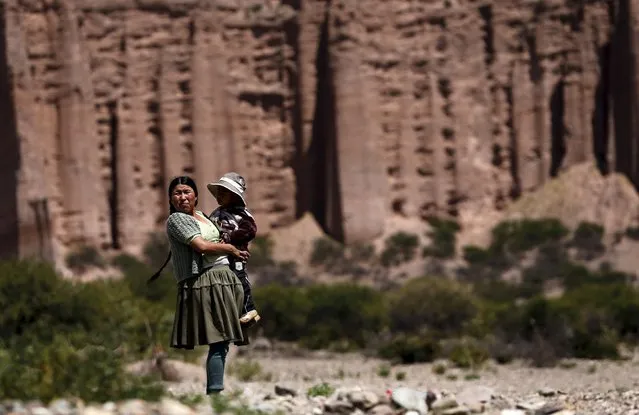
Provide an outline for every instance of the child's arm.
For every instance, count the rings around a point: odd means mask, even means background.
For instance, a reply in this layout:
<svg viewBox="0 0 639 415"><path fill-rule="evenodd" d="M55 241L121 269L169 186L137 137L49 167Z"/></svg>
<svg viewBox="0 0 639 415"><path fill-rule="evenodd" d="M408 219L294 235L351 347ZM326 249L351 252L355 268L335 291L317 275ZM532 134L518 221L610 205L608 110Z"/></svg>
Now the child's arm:
<svg viewBox="0 0 639 415"><path fill-rule="evenodd" d="M246 216L238 223L238 228L235 230L227 233L227 236L230 243L235 245L240 244L244 244L249 242L255 238L257 230L257 226L255 221L252 217Z"/></svg>

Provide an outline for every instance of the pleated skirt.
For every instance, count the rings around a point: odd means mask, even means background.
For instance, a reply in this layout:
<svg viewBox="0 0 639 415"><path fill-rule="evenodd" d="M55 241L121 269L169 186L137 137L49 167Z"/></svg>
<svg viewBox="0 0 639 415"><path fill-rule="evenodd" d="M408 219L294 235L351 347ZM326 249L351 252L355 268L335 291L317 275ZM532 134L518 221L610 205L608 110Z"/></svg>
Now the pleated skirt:
<svg viewBox="0 0 639 415"><path fill-rule="evenodd" d="M171 339L171 347L181 349L193 349L197 346L206 345L223 341L227 341L239 344L246 344L241 324L239 320L243 304L243 289L240 281L228 266L218 266L207 270L199 276L178 283L178 289L176 309Z"/></svg>

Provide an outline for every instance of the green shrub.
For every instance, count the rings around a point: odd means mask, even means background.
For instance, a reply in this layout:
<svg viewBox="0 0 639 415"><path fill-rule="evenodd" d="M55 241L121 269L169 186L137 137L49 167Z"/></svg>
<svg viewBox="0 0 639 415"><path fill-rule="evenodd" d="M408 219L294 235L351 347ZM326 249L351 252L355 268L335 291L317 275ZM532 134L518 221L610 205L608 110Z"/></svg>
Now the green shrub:
<svg viewBox="0 0 639 415"><path fill-rule="evenodd" d="M385 324L387 314L382 293L371 288L350 284L316 285L305 287L283 286L272 284L255 288L254 294L256 301L260 306L262 314L270 316L262 325L265 335L285 341L299 341L304 345L311 348L322 348L340 343L340 348L344 349L344 340L352 347L363 347L375 333L379 332Z"/></svg>
<svg viewBox="0 0 639 415"><path fill-rule="evenodd" d="M375 256L375 247L371 244L367 244L357 243L349 246L348 250L352 261L366 263L371 261Z"/></svg>
<svg viewBox="0 0 639 415"><path fill-rule="evenodd" d="M329 271L333 270L345 262L345 249L343 245L327 237L322 237L314 240L310 258L310 264L313 266L320 266Z"/></svg>
<svg viewBox="0 0 639 415"><path fill-rule="evenodd" d="M639 319L636 318L639 313L639 291L635 288L630 288L625 284L611 284L604 287L598 286L583 287L578 291L572 293L571 298L574 298L573 304L578 307L578 302L583 300L578 295L584 295L601 301L599 304L606 307L611 320L615 322L614 327L618 332L621 339L629 343L636 343L639 339Z"/></svg>
<svg viewBox="0 0 639 415"><path fill-rule="evenodd" d="M457 276L462 280L473 283L478 282L495 280L500 278L502 273L513 265L513 261L510 257L503 254L493 247L486 249L471 245L462 247L463 257L467 264L467 267L462 267L457 270Z"/></svg>
<svg viewBox="0 0 639 415"><path fill-rule="evenodd" d="M522 357L522 354L518 347L512 343L508 343L497 337L493 336L483 340L487 343L486 344L489 356L494 359L496 363L501 365L511 363L516 357Z"/></svg>
<svg viewBox="0 0 639 415"><path fill-rule="evenodd" d="M74 284L57 276L49 265L28 261L0 261L0 306L3 312L0 318L0 349L5 349L0 356L11 364L0 372L1 398L36 399L48 400L53 397L73 395L88 400L112 400L134 396L157 397L162 389L147 379L135 379L125 373L122 364L146 355L154 339L149 330L166 339L171 326L162 320L155 326L146 313L155 314L146 299L136 299L124 281L99 281L82 284Z"/></svg>
<svg viewBox="0 0 639 415"><path fill-rule="evenodd" d="M259 362L252 360L247 360L243 361L235 361L230 364L228 370L228 374L244 382L264 380L270 379L271 375L268 373L264 373L263 369Z"/></svg>
<svg viewBox="0 0 639 415"><path fill-rule="evenodd" d="M633 275L612 269L609 263L603 262L600 266L599 270L590 273L590 277L586 282L590 284L612 285L625 284L632 284L637 278Z"/></svg>
<svg viewBox="0 0 639 415"><path fill-rule="evenodd" d="M605 247L602 242L604 231L603 226L588 222L581 222L578 226L573 235L570 245L578 249L578 258L585 260L592 260L602 255L605 251Z"/></svg>
<svg viewBox="0 0 639 415"><path fill-rule="evenodd" d="M94 289L99 283L83 284L74 284L57 276L54 270L48 265L43 263L23 261L0 262L0 275L4 275L0 282L0 305L3 310L0 320L0 339L23 339L27 341L44 342L52 341L55 334L70 334L80 331L94 331L104 335L129 317L124 315L128 310L119 309L119 298L126 298L130 293L123 284L111 283L101 283L103 287L108 289L101 292ZM113 308L118 309L118 313L111 312Z"/></svg>
<svg viewBox="0 0 639 415"><path fill-rule="evenodd" d="M391 360L398 359L401 363L410 364L420 362L432 362L439 354L439 343L432 336L425 333L410 335L400 333L393 336L390 340L383 342L378 350L380 357Z"/></svg>
<svg viewBox="0 0 639 415"><path fill-rule="evenodd" d="M263 415L263 412L252 408L240 397L241 392L234 392L227 395L225 394L215 394L210 397L211 406L214 414L237 415Z"/></svg>
<svg viewBox="0 0 639 415"><path fill-rule="evenodd" d="M315 385L308 389L307 394L308 397L315 397L320 396L329 397L335 392L335 388L329 384L325 382Z"/></svg>
<svg viewBox="0 0 639 415"><path fill-rule="evenodd" d="M385 246L380 256L380 261L383 266L388 267L400 265L400 264L411 261L415 256L419 241L417 235L403 232L398 232L385 239Z"/></svg>
<svg viewBox="0 0 639 415"><path fill-rule="evenodd" d="M485 279L476 281L472 285L472 290L478 297L485 301L500 303L505 303L513 301L522 295L522 289L521 285L498 279Z"/></svg>
<svg viewBox="0 0 639 415"><path fill-rule="evenodd" d="M89 345L79 348L73 345L61 336L56 335L51 343L32 343L23 348L5 352L5 360L0 366L0 399L40 400L47 402L58 397L76 397L88 402L102 402L136 398L148 400L156 400L165 392L161 384L149 378L139 378L126 373L122 365L122 359L112 349L98 345Z"/></svg>
<svg viewBox="0 0 639 415"><path fill-rule="evenodd" d="M160 266L150 266L129 255L122 254L113 258L112 264L121 270L124 280L131 291L133 295L150 301L154 303L163 303L168 309L173 309L175 305L176 293L176 285L175 278L171 270L164 269L160 277L151 283L148 283L148 279Z"/></svg>
<svg viewBox="0 0 639 415"><path fill-rule="evenodd" d="M460 269L458 273L463 279L475 281L499 278L502 272L516 264L520 260L520 255L533 249L538 248L549 251L560 246L560 242L568 235L569 231L558 219L524 219L522 220L511 220L501 222L492 229L491 233L492 237L490 246L485 249L471 245L462 247L463 256L469 267ZM566 256L563 248L556 255Z"/></svg>
<svg viewBox="0 0 639 415"><path fill-rule="evenodd" d="M250 250L251 254L250 261L250 266L258 269L264 267L274 265L273 254L273 249L274 243L270 237L258 236L251 242Z"/></svg>
<svg viewBox="0 0 639 415"><path fill-rule="evenodd" d="M626 338L631 339L636 331L636 324L628 316L638 310L639 296L636 290L624 285L612 285L586 284L579 288L569 291L562 297L551 299L540 297L532 298L522 306L510 309L510 315L507 319L495 318L493 330L502 334L502 340L509 342L522 342L530 346L521 348L521 355L530 359L537 365L544 366L556 363L559 359L567 357L593 358L615 358L617 354L617 344L624 333L632 333Z"/></svg>
<svg viewBox="0 0 639 415"><path fill-rule="evenodd" d="M306 332L308 325L308 317L312 304L302 287L286 286L272 283L270 284L256 286L253 290L253 295L257 304L259 304L261 314L269 317L260 323L265 336L279 339L285 341L295 341L299 339L300 335Z"/></svg>
<svg viewBox="0 0 639 415"><path fill-rule="evenodd" d="M570 320L572 331L570 356L585 358L617 358L617 346L621 337L632 339L637 326L634 319L628 319L626 314L628 310L636 311L639 304L639 294L635 289L623 284L612 284L604 286L597 284L586 284L567 293L561 298L556 300Z"/></svg>
<svg viewBox="0 0 639 415"><path fill-rule="evenodd" d="M477 246L471 245L467 245L462 248L463 253L463 257L466 262L472 265L479 264L485 264L491 259L491 255L490 251L481 248Z"/></svg>
<svg viewBox="0 0 639 415"><path fill-rule="evenodd" d="M490 249L496 253L507 254L517 254L525 252L549 242L559 241L568 235L569 231L558 219L540 219L538 220L526 219L514 221L505 221L498 224L492 231L492 240Z"/></svg>
<svg viewBox="0 0 639 415"><path fill-rule="evenodd" d="M458 223L450 220L443 220L432 216L428 221L432 228L428 235L431 240L431 244L423 249L423 257L431 256L437 258L450 258L454 257L456 249L456 233L461 229Z"/></svg>
<svg viewBox="0 0 639 415"><path fill-rule="evenodd" d="M306 296L312 304L308 314L308 324L305 330L306 337L302 342L313 348L321 348L346 338L352 346L363 347L374 334L380 331L385 324L387 314L382 293L371 288L345 283L330 285L315 285L306 289Z"/></svg>
<svg viewBox="0 0 639 415"><path fill-rule="evenodd" d="M300 280L297 268L297 263L290 261L274 261L273 264L261 266L256 270L256 277L259 278L259 285L265 285L274 284L287 286L298 285L300 284ZM249 263L249 273L252 270L250 261Z"/></svg>
<svg viewBox="0 0 639 415"><path fill-rule="evenodd" d="M105 260L96 248L92 246L83 246L68 254L66 258L66 265L73 271L77 273L84 273L89 267L104 268L106 264Z"/></svg>
<svg viewBox="0 0 639 415"><path fill-rule="evenodd" d="M410 281L390 295L390 304L389 309L390 327L393 332L418 332L424 330L430 331L444 336L461 334L478 311L478 301L468 286L459 283L445 278L431 278L425 277Z"/></svg>
<svg viewBox="0 0 639 415"><path fill-rule="evenodd" d="M189 394L174 395L181 403L192 408L194 408L201 404L203 404L205 401L204 395L199 394L195 393L187 393Z"/></svg>
<svg viewBox="0 0 639 415"><path fill-rule="evenodd" d="M385 378L389 376L391 372L391 368L390 365L386 364L382 364L378 367L377 372L378 376L381 377Z"/></svg>
<svg viewBox="0 0 639 415"><path fill-rule="evenodd" d="M148 265L155 270L159 268L165 261L170 251L167 235L163 232L155 232L149 234L146 242L143 248L143 258ZM167 264L167 268L171 269L171 263Z"/></svg>
<svg viewBox="0 0 639 415"><path fill-rule="evenodd" d="M448 369L447 365L445 363L441 363L441 362L434 365L433 364L432 371L433 373L438 375L442 375L445 374Z"/></svg>
<svg viewBox="0 0 639 415"><path fill-rule="evenodd" d="M477 339L465 337L449 341L444 347L444 353L453 364L457 367L467 369L476 369L490 358L489 352L485 346L480 343Z"/></svg>
<svg viewBox="0 0 639 415"><path fill-rule="evenodd" d="M625 236L633 240L639 240L639 226L635 227L631 227L627 228L624 234L625 234Z"/></svg>

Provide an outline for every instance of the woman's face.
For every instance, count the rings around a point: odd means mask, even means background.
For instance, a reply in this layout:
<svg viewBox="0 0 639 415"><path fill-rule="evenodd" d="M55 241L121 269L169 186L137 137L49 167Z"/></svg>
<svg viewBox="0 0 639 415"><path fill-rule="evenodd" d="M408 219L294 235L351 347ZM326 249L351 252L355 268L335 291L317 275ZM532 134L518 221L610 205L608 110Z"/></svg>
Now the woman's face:
<svg viewBox="0 0 639 415"><path fill-rule="evenodd" d="M171 194L171 203L176 210L183 213L192 214L194 210L197 198L193 189L187 185L181 184L176 186L173 190Z"/></svg>

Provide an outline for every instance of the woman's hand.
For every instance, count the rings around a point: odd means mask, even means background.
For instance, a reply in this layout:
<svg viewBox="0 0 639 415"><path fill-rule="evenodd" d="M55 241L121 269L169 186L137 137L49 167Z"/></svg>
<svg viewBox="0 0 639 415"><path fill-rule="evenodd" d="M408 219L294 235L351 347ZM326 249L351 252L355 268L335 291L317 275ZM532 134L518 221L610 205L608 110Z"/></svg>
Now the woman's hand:
<svg viewBox="0 0 639 415"><path fill-rule="evenodd" d="M242 251L238 249L233 246L233 250L232 250L231 254L238 258L239 258L244 261L248 260L250 256L250 253L247 251Z"/></svg>
<svg viewBox="0 0 639 415"><path fill-rule="evenodd" d="M224 243L214 243L204 240L201 236L197 236L190 244L193 249L198 252L207 254L228 255L232 255L243 260L247 260L250 256L249 252L245 251L241 251L234 246L230 244Z"/></svg>

